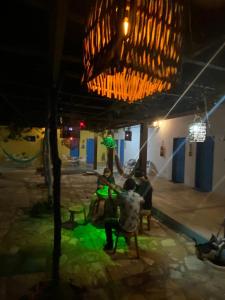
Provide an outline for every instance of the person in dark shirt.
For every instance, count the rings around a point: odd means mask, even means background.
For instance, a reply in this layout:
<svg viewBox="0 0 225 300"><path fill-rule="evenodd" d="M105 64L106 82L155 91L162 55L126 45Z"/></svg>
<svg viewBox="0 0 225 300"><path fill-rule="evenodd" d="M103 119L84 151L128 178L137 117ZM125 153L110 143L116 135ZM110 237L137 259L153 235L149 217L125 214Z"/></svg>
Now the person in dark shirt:
<svg viewBox="0 0 225 300"><path fill-rule="evenodd" d="M134 179L136 183L136 185L135 192L137 193L144 198L144 202L141 208L141 209L146 210L151 210L152 206L152 194L153 190L150 182L147 177L148 176L145 176L143 171L139 169L136 169L134 175Z"/></svg>

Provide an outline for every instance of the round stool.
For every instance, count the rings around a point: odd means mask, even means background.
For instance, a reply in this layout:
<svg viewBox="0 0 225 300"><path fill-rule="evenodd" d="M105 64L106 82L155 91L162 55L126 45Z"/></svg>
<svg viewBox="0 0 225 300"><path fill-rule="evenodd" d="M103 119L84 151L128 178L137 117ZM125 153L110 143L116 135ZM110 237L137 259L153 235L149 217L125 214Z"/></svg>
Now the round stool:
<svg viewBox="0 0 225 300"><path fill-rule="evenodd" d="M82 224L86 224L86 211L84 206L82 205L74 205L70 207L69 206L69 210L68 208L70 215L69 220L63 223L62 226L63 227L67 229L74 229L78 224L75 220L75 215L78 214L83 214L84 218L84 223Z"/></svg>

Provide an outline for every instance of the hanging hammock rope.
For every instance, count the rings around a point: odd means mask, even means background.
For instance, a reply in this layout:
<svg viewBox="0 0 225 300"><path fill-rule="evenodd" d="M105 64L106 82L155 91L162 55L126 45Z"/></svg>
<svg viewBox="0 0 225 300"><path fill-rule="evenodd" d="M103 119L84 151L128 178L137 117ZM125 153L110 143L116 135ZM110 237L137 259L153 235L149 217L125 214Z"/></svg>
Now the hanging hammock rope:
<svg viewBox="0 0 225 300"><path fill-rule="evenodd" d="M27 158L20 159L9 153L1 146L0 147L5 155L11 160L12 160L18 163L28 163L34 160L39 156L40 156L41 152L40 150L38 153L31 157Z"/></svg>

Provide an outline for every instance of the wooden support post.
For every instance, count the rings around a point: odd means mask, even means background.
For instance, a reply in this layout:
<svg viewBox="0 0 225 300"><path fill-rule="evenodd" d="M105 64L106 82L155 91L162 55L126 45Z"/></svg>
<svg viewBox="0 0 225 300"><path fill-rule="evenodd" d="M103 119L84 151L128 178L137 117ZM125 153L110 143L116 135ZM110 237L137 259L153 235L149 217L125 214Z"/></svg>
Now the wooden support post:
<svg viewBox="0 0 225 300"><path fill-rule="evenodd" d="M61 251L61 222L60 199L60 192L61 188L60 184L61 174L61 161L58 154L57 128L58 120L57 111L58 113L57 92L57 87L59 87L61 62L63 51L65 35L68 1L66 0L50 0L50 17L49 30L50 35L49 38L50 43L49 52L49 72L50 94L49 117L50 115L50 139L51 155L53 167L53 198L54 220L54 243L52 265L52 280L55 285L59 285L59 267Z"/></svg>
<svg viewBox="0 0 225 300"><path fill-rule="evenodd" d="M96 133L95 132L94 139L94 162L93 166L94 170L97 170L97 146L98 138Z"/></svg>
<svg viewBox="0 0 225 300"><path fill-rule="evenodd" d="M223 222L224 230L224 239L225 237L225 217L224 220L224 224Z"/></svg>
<svg viewBox="0 0 225 300"><path fill-rule="evenodd" d="M60 183L61 175L61 161L58 154L58 150L57 127L57 99L56 90L54 87L52 90L50 102L51 106L50 125L50 141L51 153L53 168L53 195L54 203L53 201L54 217L54 244L53 251L52 274L52 279L55 284L59 284L59 266L61 251L61 218L60 201L61 181Z"/></svg>
<svg viewBox="0 0 225 300"><path fill-rule="evenodd" d="M112 174L113 172L113 157L114 149L112 148L108 148L107 151L107 166L111 171Z"/></svg>
<svg viewBox="0 0 225 300"><path fill-rule="evenodd" d="M112 175L113 173L113 165L114 149L112 148L107 148L107 166L111 171ZM108 134L110 134L113 138L114 136L114 135L113 131L109 130Z"/></svg>
<svg viewBox="0 0 225 300"><path fill-rule="evenodd" d="M146 176L147 162L147 146L148 132L148 128L147 123L142 123L140 129L140 147L139 162L139 166L138 166L145 174Z"/></svg>
<svg viewBox="0 0 225 300"><path fill-rule="evenodd" d="M52 206L53 200L52 178L52 169L51 162L50 143L50 132L49 127L46 127L45 130L45 134L43 142L43 166L44 170L45 182L48 188L48 203L51 207Z"/></svg>

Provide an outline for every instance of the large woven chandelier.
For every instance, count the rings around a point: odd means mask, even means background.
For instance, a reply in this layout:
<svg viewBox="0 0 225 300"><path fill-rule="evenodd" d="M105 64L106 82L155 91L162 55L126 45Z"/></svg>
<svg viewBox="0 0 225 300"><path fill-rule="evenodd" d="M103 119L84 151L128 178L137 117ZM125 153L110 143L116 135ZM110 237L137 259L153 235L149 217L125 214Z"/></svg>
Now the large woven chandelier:
<svg viewBox="0 0 225 300"><path fill-rule="evenodd" d="M131 103L158 92L169 90L176 79L178 71L180 59L180 53L182 41L181 28L181 23L183 8L180 0L96 0L88 19L84 41L84 55L83 59L85 70L83 81L87 83L88 90L95 92L102 96L113 98Z"/></svg>

